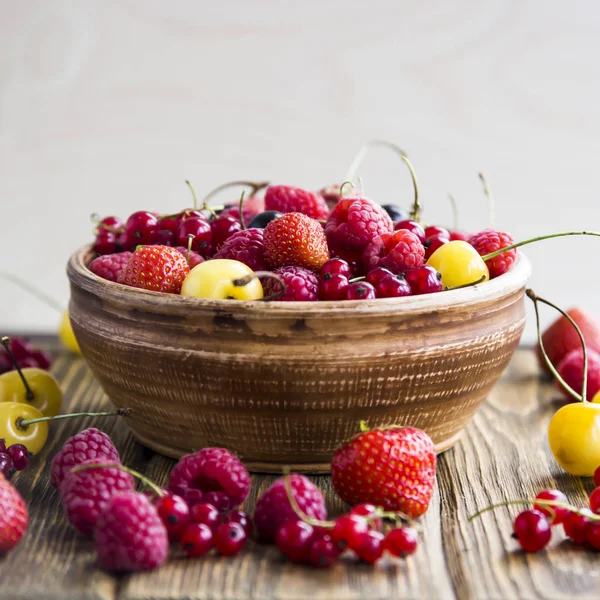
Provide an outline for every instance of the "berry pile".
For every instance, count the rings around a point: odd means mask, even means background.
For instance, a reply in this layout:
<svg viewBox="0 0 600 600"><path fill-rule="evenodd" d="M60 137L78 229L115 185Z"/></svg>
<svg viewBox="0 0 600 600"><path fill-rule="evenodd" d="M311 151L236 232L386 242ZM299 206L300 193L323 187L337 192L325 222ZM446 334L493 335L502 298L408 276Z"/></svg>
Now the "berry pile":
<svg viewBox="0 0 600 600"><path fill-rule="evenodd" d="M51 365L51 358L47 352L36 348L30 343L24 339L17 337L11 337L9 348L20 368L37 368L45 370L49 370ZM16 368L8 353L0 352L0 374L13 370Z"/></svg>
<svg viewBox="0 0 600 600"><path fill-rule="evenodd" d="M7 447L4 439L0 439L0 473L8 481L10 481L15 472L23 470L28 466L30 458L30 454L26 447L22 444L16 443Z"/></svg>

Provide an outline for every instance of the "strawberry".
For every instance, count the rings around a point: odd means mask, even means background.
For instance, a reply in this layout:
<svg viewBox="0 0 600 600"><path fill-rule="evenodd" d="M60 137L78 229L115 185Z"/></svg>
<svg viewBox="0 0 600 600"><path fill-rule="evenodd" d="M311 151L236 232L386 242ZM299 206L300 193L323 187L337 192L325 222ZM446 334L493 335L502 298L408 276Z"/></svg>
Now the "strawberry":
<svg viewBox="0 0 600 600"><path fill-rule="evenodd" d="M383 507L386 511L399 511L411 518L419 517L426 512L433 493L436 468L436 453L432 440L424 431L409 427L404 428L374 429L360 434L337 450L332 460L331 467L332 484L337 493L346 503L353 505L365 503Z"/></svg>
<svg viewBox="0 0 600 600"><path fill-rule="evenodd" d="M576 331L565 317L561 316L544 331L542 338L543 344L551 363L556 367L570 351L581 348L581 342ZM578 308L573 308L566 311L569 316L574 320L581 330L585 340L587 348L600 353L600 324L587 313ZM549 371L538 346L538 358L543 369Z"/></svg>
<svg viewBox="0 0 600 600"><path fill-rule="evenodd" d="M319 222L301 213L295 212L286 214L268 223L264 230L264 237L265 257L270 267L275 268L287 266L300 266L317 272L329 258L327 242L323 228Z"/></svg>
<svg viewBox="0 0 600 600"><path fill-rule="evenodd" d="M152 291L171 293L179 293L183 282L190 269L186 259L180 251L173 247L156 245L157 246L142 246L135 250L127 264L118 275L117 281L123 284Z"/></svg>
<svg viewBox="0 0 600 600"><path fill-rule="evenodd" d="M0 554L9 551L17 545L23 536L27 528L28 522L28 512L25 503L15 488L0 473Z"/></svg>

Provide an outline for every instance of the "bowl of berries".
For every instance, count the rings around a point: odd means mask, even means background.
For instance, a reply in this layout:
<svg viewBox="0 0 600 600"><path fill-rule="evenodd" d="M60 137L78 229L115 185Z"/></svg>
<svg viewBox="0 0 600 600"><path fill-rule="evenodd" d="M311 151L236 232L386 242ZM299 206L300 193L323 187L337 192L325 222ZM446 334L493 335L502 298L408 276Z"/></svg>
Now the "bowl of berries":
<svg viewBox="0 0 600 600"><path fill-rule="evenodd" d="M134 435L144 444L173 458L206 446L230 447L254 471L280 471L284 464L303 471L327 471L335 449L358 432L363 420L373 427L410 426L426 430L440 452L452 446L500 376L519 341L525 323L524 290L531 269L509 235L489 228L473 236L422 223L417 193L411 215L394 206L383 207L346 184L315 193L288 186L252 183L248 199L235 205L214 207L206 200L176 214L162 216L142 210L122 222L114 216L98 221L96 243L73 253L67 268L71 286L70 318L83 355L114 405L133 411L128 421Z"/></svg>

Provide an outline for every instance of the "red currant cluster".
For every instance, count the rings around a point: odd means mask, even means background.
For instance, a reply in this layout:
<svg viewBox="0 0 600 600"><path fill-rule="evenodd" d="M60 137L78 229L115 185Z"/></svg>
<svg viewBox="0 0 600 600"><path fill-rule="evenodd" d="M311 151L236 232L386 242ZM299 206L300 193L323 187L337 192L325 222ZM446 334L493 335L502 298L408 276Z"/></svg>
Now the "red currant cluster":
<svg viewBox="0 0 600 600"><path fill-rule="evenodd" d="M23 470L29 465L30 453L24 445L20 444L13 444L7 447L4 440L0 438L0 473L9 481L10 481L15 472Z"/></svg>
<svg viewBox="0 0 600 600"><path fill-rule="evenodd" d="M36 348L30 343L22 338L12 336L9 347L18 364L22 368L38 368L46 370L50 369L51 363L50 355L46 352ZM0 374L13 370L15 366L11 360L9 354L2 352L0 355Z"/></svg>

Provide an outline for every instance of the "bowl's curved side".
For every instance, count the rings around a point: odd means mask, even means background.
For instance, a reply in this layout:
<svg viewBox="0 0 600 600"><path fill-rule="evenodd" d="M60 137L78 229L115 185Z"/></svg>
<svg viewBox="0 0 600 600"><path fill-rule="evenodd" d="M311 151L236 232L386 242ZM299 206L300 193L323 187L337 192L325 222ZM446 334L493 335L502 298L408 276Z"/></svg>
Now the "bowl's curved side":
<svg viewBox="0 0 600 600"><path fill-rule="evenodd" d="M248 311L238 303L216 306L177 304L155 310L142 309L137 300L127 303L127 289L117 286L103 287L70 264L72 323L84 355L107 394L118 407L132 407L131 428L143 443L174 457L200 447L212 445L230 447L255 468L278 471L284 463L309 470L325 470L336 447L356 433L361 419L373 426L411 425L428 431L440 451L454 443L508 363L524 328L524 279L487 295L483 285L477 298L468 302L439 305L388 303L388 310L344 308L304 310L261 305Z"/></svg>

